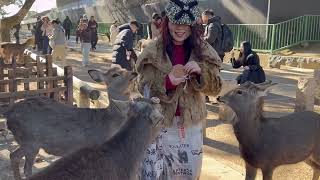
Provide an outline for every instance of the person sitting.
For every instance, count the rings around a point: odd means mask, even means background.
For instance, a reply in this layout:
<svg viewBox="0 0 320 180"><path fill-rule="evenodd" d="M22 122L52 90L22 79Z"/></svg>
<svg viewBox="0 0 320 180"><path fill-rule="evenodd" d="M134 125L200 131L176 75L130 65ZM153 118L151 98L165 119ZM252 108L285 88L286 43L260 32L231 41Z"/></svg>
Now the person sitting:
<svg viewBox="0 0 320 180"><path fill-rule="evenodd" d="M260 65L260 62L259 57L251 48L251 43L247 41L241 43L239 58L237 59L234 58L234 51L231 52L231 61L230 59L233 68L238 68L243 67L244 70L243 70L242 74L238 76L236 80L237 80L238 84L242 84L246 82L246 81L250 81L254 83L261 83L265 81L266 80L265 73L263 69Z"/></svg>

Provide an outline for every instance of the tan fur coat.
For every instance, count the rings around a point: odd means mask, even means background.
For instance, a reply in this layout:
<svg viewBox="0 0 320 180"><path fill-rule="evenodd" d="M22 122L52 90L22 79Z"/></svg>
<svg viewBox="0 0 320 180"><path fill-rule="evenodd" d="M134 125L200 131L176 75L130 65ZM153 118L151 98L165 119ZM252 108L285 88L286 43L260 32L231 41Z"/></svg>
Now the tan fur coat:
<svg viewBox="0 0 320 180"><path fill-rule="evenodd" d="M170 94L166 94L165 78L170 72L172 68L171 62L168 56L163 57L162 52L162 43L160 39L148 43L148 44L137 59L136 69L139 75L138 78L138 88L141 93L143 93L145 85L149 86L151 90L150 95L153 97L158 97L160 98L165 118L165 126L168 127L172 126L172 122L175 115L176 109L179 101L180 112L185 126L187 126L204 121L207 115L205 101L205 95L217 95L221 89L222 83L219 72L221 61L215 50L207 43L203 42L201 46L203 59L199 59L192 53L189 61L196 61L200 66L202 71L199 83L194 77L186 83L181 84Z"/></svg>

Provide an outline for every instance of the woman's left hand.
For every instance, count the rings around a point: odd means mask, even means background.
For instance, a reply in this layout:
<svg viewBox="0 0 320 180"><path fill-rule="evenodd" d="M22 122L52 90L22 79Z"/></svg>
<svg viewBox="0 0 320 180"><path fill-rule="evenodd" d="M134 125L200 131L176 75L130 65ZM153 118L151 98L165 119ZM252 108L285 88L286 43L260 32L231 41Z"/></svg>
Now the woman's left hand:
<svg viewBox="0 0 320 180"><path fill-rule="evenodd" d="M245 70L249 70L250 69L249 66L245 66L243 67Z"/></svg>
<svg viewBox="0 0 320 180"><path fill-rule="evenodd" d="M197 73L197 74L201 74L201 69L197 62L193 61L188 62L185 66L185 69L188 74Z"/></svg>

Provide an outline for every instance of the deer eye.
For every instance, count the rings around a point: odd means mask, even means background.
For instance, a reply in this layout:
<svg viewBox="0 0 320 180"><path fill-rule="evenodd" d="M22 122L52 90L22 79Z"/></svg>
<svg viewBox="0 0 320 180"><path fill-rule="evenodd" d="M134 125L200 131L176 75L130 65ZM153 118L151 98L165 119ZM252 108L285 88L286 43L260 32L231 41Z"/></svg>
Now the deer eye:
<svg viewBox="0 0 320 180"><path fill-rule="evenodd" d="M114 78L120 76L120 75L116 73L111 76Z"/></svg>
<svg viewBox="0 0 320 180"><path fill-rule="evenodd" d="M236 93L240 95L244 93L240 90L236 90L238 91Z"/></svg>

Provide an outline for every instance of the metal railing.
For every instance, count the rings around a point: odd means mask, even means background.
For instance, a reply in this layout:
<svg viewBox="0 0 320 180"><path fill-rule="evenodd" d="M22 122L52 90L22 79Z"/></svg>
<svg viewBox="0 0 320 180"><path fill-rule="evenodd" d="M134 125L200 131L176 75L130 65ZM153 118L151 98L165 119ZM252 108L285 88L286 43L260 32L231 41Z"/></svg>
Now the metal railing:
<svg viewBox="0 0 320 180"><path fill-rule="evenodd" d="M254 50L259 52L263 52L270 53L294 46L301 43L305 42L309 42L320 41L320 15L307 15L299 17L290 20L275 24L230 24L228 25L233 33L234 39L234 46L236 49L240 47L241 42L246 41L250 41ZM111 23L98 22L98 33L106 35L110 30ZM147 24L142 24L142 28L140 34L144 38L148 38L147 31ZM73 28L78 27L74 23ZM72 32L75 34L75 28Z"/></svg>
<svg viewBox="0 0 320 180"><path fill-rule="evenodd" d="M254 50L261 52L270 52L270 53L294 46L301 43L306 42L320 41L320 15L306 15L276 24L232 24L228 25L231 29L233 33L234 37L234 44L235 48L240 48L241 41L250 41Z"/></svg>

